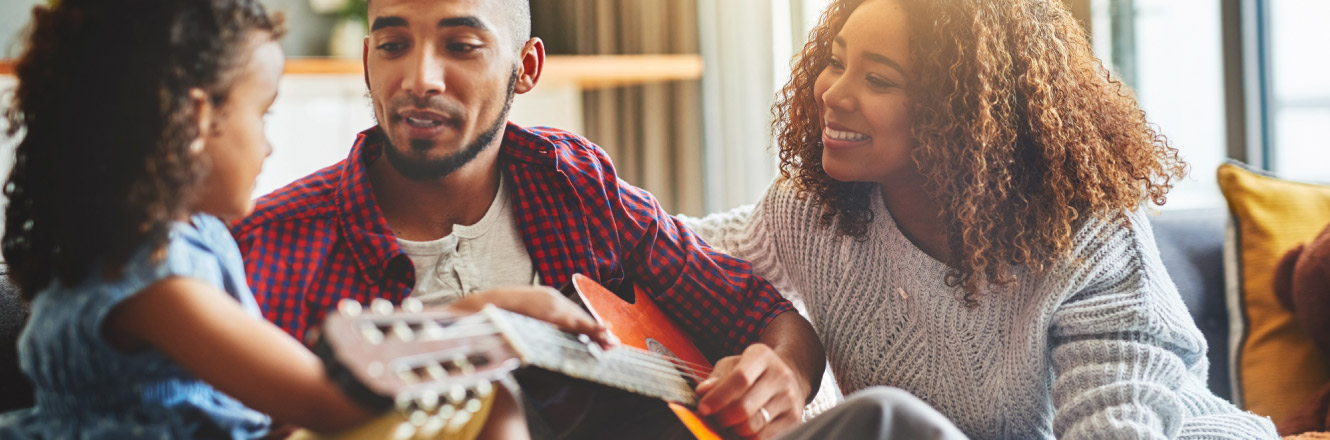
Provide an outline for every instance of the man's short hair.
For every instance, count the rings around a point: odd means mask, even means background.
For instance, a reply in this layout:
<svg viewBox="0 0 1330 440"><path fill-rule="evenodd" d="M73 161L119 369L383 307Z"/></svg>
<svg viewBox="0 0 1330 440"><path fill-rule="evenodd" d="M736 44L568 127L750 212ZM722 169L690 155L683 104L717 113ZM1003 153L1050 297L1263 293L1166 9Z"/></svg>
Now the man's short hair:
<svg viewBox="0 0 1330 440"><path fill-rule="evenodd" d="M499 3L498 6L504 16L501 19L506 26L514 40L513 42L519 50L531 37L531 17L529 0L493 0ZM375 0L368 0L366 3L368 7Z"/></svg>
<svg viewBox="0 0 1330 440"><path fill-rule="evenodd" d="M508 24L511 34L514 38L514 43L519 50L531 37L532 20L530 10L529 0L496 0L501 2L501 8L504 12L504 16L509 20Z"/></svg>

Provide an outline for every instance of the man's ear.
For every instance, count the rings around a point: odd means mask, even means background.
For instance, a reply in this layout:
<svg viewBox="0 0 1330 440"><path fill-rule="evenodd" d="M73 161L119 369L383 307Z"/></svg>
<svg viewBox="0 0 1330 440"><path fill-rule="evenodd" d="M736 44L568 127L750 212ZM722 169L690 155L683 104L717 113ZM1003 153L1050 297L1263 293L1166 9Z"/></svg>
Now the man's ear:
<svg viewBox="0 0 1330 440"><path fill-rule="evenodd" d="M366 36L363 41L362 60L362 71L367 90L372 90L368 77L368 65L367 61L370 49L369 45L370 43L370 37Z"/></svg>
<svg viewBox="0 0 1330 440"><path fill-rule="evenodd" d="M211 134L213 122L213 116L214 108L211 100L206 92L199 88L191 88L188 93L189 105L193 110L194 117L192 122L196 125L198 131L195 139L192 141L196 143L191 145L191 150L201 150L203 141Z"/></svg>
<svg viewBox="0 0 1330 440"><path fill-rule="evenodd" d="M519 70L517 80L513 90L517 93L525 93L533 89L540 78L545 60L545 50L543 45L543 41L539 38L531 38L524 45L520 53L521 59L519 63Z"/></svg>

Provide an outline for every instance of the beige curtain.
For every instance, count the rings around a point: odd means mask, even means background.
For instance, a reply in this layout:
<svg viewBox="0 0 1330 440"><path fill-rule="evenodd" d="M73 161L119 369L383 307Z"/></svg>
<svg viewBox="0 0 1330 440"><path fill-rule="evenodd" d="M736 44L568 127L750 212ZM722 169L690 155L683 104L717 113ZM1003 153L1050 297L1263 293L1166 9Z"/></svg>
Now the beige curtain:
<svg viewBox="0 0 1330 440"><path fill-rule="evenodd" d="M700 81L671 82L584 91L585 137L604 148L613 159L620 177L653 193L669 213L703 214L702 124ZM544 39L550 54L590 55L647 54L698 54L697 0L530 0L534 35Z"/></svg>

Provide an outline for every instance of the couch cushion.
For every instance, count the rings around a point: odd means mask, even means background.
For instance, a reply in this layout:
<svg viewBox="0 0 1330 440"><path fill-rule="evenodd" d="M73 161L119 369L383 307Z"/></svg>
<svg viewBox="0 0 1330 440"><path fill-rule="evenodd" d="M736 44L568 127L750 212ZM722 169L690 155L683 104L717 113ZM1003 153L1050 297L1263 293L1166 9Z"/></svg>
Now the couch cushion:
<svg viewBox="0 0 1330 440"><path fill-rule="evenodd" d="M1249 169L1239 163L1229 163L1220 166L1217 178L1233 216L1234 232L1227 268L1229 275L1227 289L1233 340L1233 400L1247 410L1270 417L1278 425L1306 402L1330 380L1330 365L1311 340L1297 325L1292 314L1279 303L1274 292L1274 274L1277 263L1292 247L1311 239L1330 222L1330 187L1281 180Z"/></svg>
<svg viewBox="0 0 1330 440"><path fill-rule="evenodd" d="M1170 210L1150 218L1162 260L1170 276L1176 285L1194 320L1207 341L1210 366L1208 380L1209 387L1216 395L1231 400L1229 377L1228 343L1229 325L1224 293L1223 249L1225 226L1229 215L1225 208L1198 210Z"/></svg>

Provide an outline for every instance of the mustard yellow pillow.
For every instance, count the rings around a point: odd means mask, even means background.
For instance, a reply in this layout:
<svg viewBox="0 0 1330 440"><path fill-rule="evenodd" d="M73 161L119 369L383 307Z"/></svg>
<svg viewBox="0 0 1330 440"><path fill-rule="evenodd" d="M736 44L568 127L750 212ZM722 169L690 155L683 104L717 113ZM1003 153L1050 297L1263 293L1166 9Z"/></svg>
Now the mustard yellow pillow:
<svg viewBox="0 0 1330 440"><path fill-rule="evenodd" d="M1218 182L1230 208L1233 224L1226 247L1227 296L1230 320L1230 358L1234 401L1246 410L1271 417L1277 425L1300 408L1330 380L1330 362L1324 359L1308 336L1298 327L1291 314L1281 306L1274 294L1274 271L1281 257L1294 246L1309 241L1330 223L1330 187L1283 180L1248 169L1240 163L1231 161L1218 168Z"/></svg>

